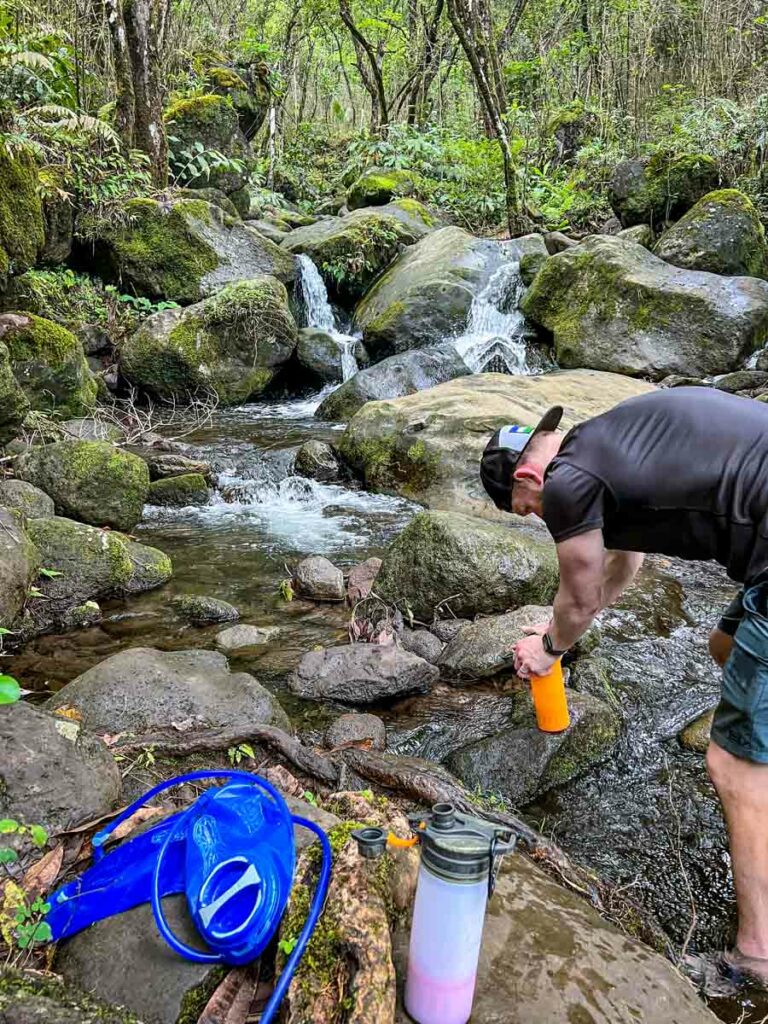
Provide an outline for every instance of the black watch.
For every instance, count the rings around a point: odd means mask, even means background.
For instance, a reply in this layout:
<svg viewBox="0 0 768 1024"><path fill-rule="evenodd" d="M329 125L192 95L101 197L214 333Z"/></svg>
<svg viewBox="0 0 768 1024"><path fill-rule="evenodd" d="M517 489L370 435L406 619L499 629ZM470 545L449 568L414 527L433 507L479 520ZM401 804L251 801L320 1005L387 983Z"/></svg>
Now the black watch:
<svg viewBox="0 0 768 1024"><path fill-rule="evenodd" d="M563 655L567 652L567 649L559 650L554 648L550 634L547 632L542 635L542 644L545 652L550 656L559 657Z"/></svg>

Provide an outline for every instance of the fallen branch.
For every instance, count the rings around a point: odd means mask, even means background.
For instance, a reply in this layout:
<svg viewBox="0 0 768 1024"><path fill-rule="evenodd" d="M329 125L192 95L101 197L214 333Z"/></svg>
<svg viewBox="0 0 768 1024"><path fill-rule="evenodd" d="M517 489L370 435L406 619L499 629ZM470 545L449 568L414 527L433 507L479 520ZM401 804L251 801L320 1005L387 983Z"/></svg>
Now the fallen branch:
<svg viewBox="0 0 768 1024"><path fill-rule="evenodd" d="M115 753L130 755L151 748L155 756L180 757L202 752L223 751L241 744L256 742L267 747L288 761L301 771L330 785L337 784L339 776L338 770L329 760L306 747L293 737L277 727L255 725L196 731L152 734L116 742L112 748Z"/></svg>

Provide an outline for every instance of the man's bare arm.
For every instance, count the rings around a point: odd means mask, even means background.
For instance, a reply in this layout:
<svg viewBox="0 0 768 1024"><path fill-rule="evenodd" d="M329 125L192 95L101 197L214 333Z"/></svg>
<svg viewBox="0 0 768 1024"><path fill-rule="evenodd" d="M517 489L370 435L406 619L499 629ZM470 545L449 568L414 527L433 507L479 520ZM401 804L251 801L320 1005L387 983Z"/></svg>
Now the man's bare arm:
<svg viewBox="0 0 768 1024"><path fill-rule="evenodd" d="M554 647L562 650L570 648L588 629L597 613L602 607L605 573L606 554L601 530L596 529L557 544L557 552L560 570L560 584L554 603L554 612L549 631Z"/></svg>
<svg viewBox="0 0 768 1024"><path fill-rule="evenodd" d="M605 552L605 561L601 607L606 608L614 604L632 582L643 563L644 557L643 553L624 551L616 551L610 550Z"/></svg>

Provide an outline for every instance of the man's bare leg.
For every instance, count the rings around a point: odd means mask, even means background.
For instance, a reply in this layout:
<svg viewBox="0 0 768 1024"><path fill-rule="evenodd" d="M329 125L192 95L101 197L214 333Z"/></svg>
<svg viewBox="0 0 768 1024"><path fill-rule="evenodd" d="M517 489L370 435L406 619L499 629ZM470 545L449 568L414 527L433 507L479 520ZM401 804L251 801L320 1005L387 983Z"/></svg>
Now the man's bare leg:
<svg viewBox="0 0 768 1024"><path fill-rule="evenodd" d="M711 740L707 756L707 766L723 807L729 832L732 867L737 899L739 922L736 946L744 962L740 965L768 980L768 765L758 764L736 757Z"/></svg>

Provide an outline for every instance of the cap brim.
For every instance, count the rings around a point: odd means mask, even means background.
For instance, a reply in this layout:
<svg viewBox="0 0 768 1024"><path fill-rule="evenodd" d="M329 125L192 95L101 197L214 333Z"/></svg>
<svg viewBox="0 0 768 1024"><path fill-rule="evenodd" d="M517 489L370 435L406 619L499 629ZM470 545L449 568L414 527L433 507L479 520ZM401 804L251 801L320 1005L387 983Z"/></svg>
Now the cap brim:
<svg viewBox="0 0 768 1024"><path fill-rule="evenodd" d="M553 432L557 430L564 414L564 410L562 406L553 406L545 413L532 433L531 438L542 432Z"/></svg>

